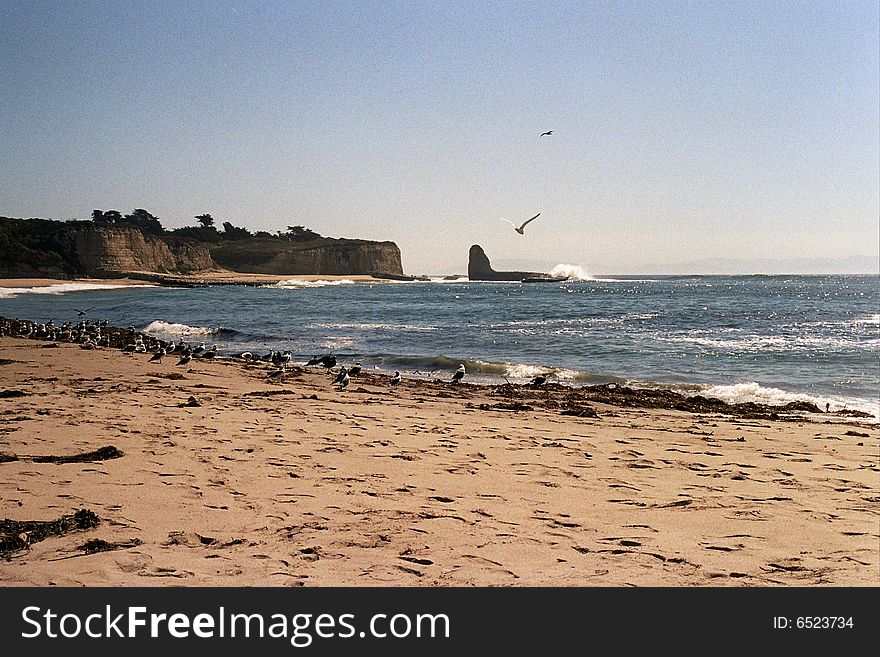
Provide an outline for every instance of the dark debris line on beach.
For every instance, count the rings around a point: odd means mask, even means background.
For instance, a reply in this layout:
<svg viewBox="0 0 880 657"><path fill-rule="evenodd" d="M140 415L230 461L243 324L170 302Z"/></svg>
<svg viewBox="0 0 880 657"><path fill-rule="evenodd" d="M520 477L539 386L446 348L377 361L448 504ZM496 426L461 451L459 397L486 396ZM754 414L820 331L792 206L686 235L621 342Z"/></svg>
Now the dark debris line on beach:
<svg viewBox="0 0 880 657"><path fill-rule="evenodd" d="M715 413L750 419L786 420L797 421L803 420L803 413L826 415L819 407L810 402L798 401L779 406L751 402L731 403L698 395L688 396L670 390L656 389L639 389L613 384L590 385L576 388L555 384L548 384L539 388L523 385L506 384L494 387L491 394L509 399L524 399L549 409L560 410L561 414L596 417L592 408L582 403L586 401L620 407L678 410L694 413ZM871 416L860 411L835 412L831 415L845 415L857 418Z"/></svg>
<svg viewBox="0 0 880 657"><path fill-rule="evenodd" d="M59 519L48 521L18 521L7 519L0 522L0 558L7 558L20 551L25 549L32 544L53 536L60 536L73 532L95 528L100 524L100 520L94 512L86 509L81 509L74 514L63 516Z"/></svg>
<svg viewBox="0 0 880 657"><path fill-rule="evenodd" d="M123 452L114 446L106 446L93 451L66 456L47 455L39 456L24 456L4 453L0 453L0 463L26 460L38 463L52 463L56 464L77 463L82 463L107 460L123 457Z"/></svg>

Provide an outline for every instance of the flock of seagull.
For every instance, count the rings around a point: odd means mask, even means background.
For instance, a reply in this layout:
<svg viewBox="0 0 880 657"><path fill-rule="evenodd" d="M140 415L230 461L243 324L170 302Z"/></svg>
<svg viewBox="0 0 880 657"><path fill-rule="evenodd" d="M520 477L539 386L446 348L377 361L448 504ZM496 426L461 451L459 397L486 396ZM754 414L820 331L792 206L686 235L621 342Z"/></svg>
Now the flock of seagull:
<svg viewBox="0 0 880 657"><path fill-rule="evenodd" d="M131 326L126 329L110 326L107 320L94 321L87 319L56 324L51 319L42 323L29 320L12 320L0 317L0 337L7 336L78 344L81 349L114 348L127 353L150 354L147 363L161 363L164 357L177 357L176 366L189 366L194 359L210 360L218 357L219 351L216 343L207 348L205 341L193 347L182 339L166 341L141 333ZM228 358L250 364L268 364L274 368L265 375L268 381L282 381L288 372L288 367L295 365L290 350L280 351L270 350L267 354L259 355L246 351L235 354ZM348 366L343 364L334 372L339 360L331 353L323 356L315 356L302 364L307 367L319 366L336 375L332 382L340 392L347 388L352 378L360 375L363 369L360 361ZM461 363L448 381L452 384L459 384L466 375L465 365ZM402 379L400 371L395 371L388 381L389 387L393 388L399 385ZM542 385L548 379L544 374L532 378L531 385ZM75 309L80 317L84 316L90 309Z"/></svg>
<svg viewBox="0 0 880 657"><path fill-rule="evenodd" d="M7 336L78 344L82 349L115 348L127 354L151 354L145 362L161 364L164 358L177 357L176 366L189 366L194 359L210 360L218 357L219 349L215 343L208 348L204 341L195 346L184 341L182 337L175 341L165 341L140 333L132 325L125 329L109 326L107 320L93 321L85 319L75 323L69 321L59 325L52 320L42 323L26 320L11 320L0 318L0 337ZM291 352L270 350L267 354L259 355L246 351L231 355L231 359L253 364L267 364L274 367L265 375L268 381L281 381L288 372L288 368L294 365ZM333 353L322 356L315 356L302 365L307 366L321 366L327 371L335 374L332 384L338 386L339 391L345 390L353 377L360 375L363 369L360 362L347 366L342 364L337 372L333 370L339 362ZM450 383L458 383L465 377L465 365L461 363L450 379ZM389 379L388 385L393 388L399 385L402 378L398 370ZM88 312L77 309L77 313Z"/></svg>

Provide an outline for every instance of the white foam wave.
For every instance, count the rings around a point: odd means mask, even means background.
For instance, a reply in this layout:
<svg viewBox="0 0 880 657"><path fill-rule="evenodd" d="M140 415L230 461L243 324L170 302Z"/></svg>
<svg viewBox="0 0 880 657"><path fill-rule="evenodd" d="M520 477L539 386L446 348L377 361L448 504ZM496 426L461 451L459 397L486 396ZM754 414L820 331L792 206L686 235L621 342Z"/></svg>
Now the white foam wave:
<svg viewBox="0 0 880 657"><path fill-rule="evenodd" d="M61 283L44 286L0 288L0 299L9 298L26 294L31 294L58 295L84 291L103 290L137 287L157 287L153 285L122 284L73 283Z"/></svg>
<svg viewBox="0 0 880 657"><path fill-rule="evenodd" d="M873 314L873 315L855 320L853 323L859 325L866 324L876 326L880 326L880 314Z"/></svg>
<svg viewBox="0 0 880 657"><path fill-rule="evenodd" d="M513 379L531 379L540 374L548 374L548 368L531 365L516 364L508 367L505 373L505 376Z"/></svg>
<svg viewBox="0 0 880 657"><path fill-rule="evenodd" d="M322 279L314 280L309 280L292 278L284 280L274 284L263 286L269 288L291 289L331 286L356 284L354 280L344 279L326 280Z"/></svg>
<svg viewBox="0 0 880 657"><path fill-rule="evenodd" d="M145 327L144 333L151 334L182 336L189 336L208 335L216 333L222 329L207 327L194 327L179 323L171 323L158 320L152 322Z"/></svg>
<svg viewBox="0 0 880 657"><path fill-rule="evenodd" d="M593 280L595 279L580 266L571 264L561 263L551 269L550 275L558 277L561 276L568 276L570 281L578 281Z"/></svg>
<svg viewBox="0 0 880 657"><path fill-rule="evenodd" d="M847 409L864 411L870 413L876 418L880 418L880 404L876 404L866 400L852 399L831 396L825 397L791 392L776 388L762 386L755 382L749 382L729 385L712 385L696 391L689 389L682 392L691 396L697 394L704 396L716 398L728 403L742 403L751 402L777 406L781 406L791 402L802 401L812 403L824 410L827 404L831 412Z"/></svg>

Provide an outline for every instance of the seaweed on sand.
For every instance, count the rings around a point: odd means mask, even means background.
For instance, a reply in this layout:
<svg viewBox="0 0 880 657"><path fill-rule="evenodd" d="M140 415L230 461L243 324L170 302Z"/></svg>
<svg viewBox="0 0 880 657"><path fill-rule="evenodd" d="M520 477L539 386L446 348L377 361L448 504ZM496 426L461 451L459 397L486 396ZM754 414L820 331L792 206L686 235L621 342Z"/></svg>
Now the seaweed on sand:
<svg viewBox="0 0 880 657"><path fill-rule="evenodd" d="M53 536L61 536L72 532L94 528L100 524L100 520L94 512L86 509L81 509L74 514L63 516L55 520L45 521L18 521L7 519L0 521L0 557L6 558L32 544Z"/></svg>
<svg viewBox="0 0 880 657"><path fill-rule="evenodd" d="M52 455L42 456L36 456L31 459L38 463L77 463L108 460L123 457L123 452L114 446L106 446L90 452L88 452L66 456L56 456Z"/></svg>

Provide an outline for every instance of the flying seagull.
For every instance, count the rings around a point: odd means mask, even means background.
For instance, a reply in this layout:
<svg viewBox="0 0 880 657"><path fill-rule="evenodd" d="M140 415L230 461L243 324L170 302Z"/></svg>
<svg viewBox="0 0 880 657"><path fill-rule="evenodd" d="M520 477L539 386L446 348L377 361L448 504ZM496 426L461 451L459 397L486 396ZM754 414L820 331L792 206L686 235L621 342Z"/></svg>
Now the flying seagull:
<svg viewBox="0 0 880 657"><path fill-rule="evenodd" d="M521 235L524 235L524 229L526 225L538 217L542 213L538 213L529 219L524 222L518 227L511 221L505 218L501 217L501 219L509 223L514 227L515 231Z"/></svg>
<svg viewBox="0 0 880 657"><path fill-rule="evenodd" d="M549 136L553 134L553 130L552 130L544 132L540 135L541 137L545 136Z"/></svg>
<svg viewBox="0 0 880 657"><path fill-rule="evenodd" d="M78 314L78 316L86 316L88 312L94 309L96 307L89 307L91 308L83 309L79 309L75 308L72 310L75 310Z"/></svg>

